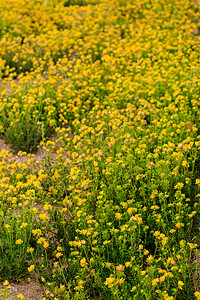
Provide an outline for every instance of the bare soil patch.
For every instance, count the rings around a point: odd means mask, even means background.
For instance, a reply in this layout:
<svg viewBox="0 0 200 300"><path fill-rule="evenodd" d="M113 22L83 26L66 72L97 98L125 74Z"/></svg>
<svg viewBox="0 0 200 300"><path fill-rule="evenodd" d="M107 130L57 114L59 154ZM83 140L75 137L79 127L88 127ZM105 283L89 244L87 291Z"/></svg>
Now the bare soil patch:
<svg viewBox="0 0 200 300"><path fill-rule="evenodd" d="M30 300L28 299L35 300L42 300L44 296L42 289L38 283L37 282L33 282L27 283L29 282L25 282L21 283L10 283L11 288L10 289L10 293L9 298L6 299L9 300L18 300L20 299L16 296L20 294L21 294L24 296L24 300ZM4 287L5 286L0 286L0 289L3 289Z"/></svg>
<svg viewBox="0 0 200 300"><path fill-rule="evenodd" d="M18 162L24 163L28 161L31 158L26 155L22 156L17 156L19 155L12 154L12 159ZM44 155L44 151L41 147L34 155L35 160L41 161L43 159ZM10 147L6 144L4 140L0 139L0 153L3 150L8 150L11 154L12 152L12 151Z"/></svg>
<svg viewBox="0 0 200 300"><path fill-rule="evenodd" d="M196 267L193 274L193 284L196 291L200 291L200 251L198 251L194 259L193 260L193 264L194 262Z"/></svg>

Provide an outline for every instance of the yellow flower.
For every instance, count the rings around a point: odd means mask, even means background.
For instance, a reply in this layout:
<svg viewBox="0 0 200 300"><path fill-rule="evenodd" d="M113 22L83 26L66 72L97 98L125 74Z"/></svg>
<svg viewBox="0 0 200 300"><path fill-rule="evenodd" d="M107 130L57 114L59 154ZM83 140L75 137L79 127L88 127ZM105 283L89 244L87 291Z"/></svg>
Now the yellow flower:
<svg viewBox="0 0 200 300"><path fill-rule="evenodd" d="M41 237L40 237L37 242L39 244L43 244L45 242L45 238Z"/></svg>
<svg viewBox="0 0 200 300"><path fill-rule="evenodd" d="M165 275L164 275L160 277L159 280L161 282L163 282L165 279Z"/></svg>
<svg viewBox="0 0 200 300"><path fill-rule="evenodd" d="M182 164L183 167L187 166L187 161L183 161Z"/></svg>
<svg viewBox="0 0 200 300"><path fill-rule="evenodd" d="M178 285L181 290L183 288L181 287L185 284L181 281L178 281Z"/></svg>
<svg viewBox="0 0 200 300"><path fill-rule="evenodd" d="M60 256L63 256L63 254L59 252L57 252L56 256L55 254L56 258L62 257Z"/></svg>
<svg viewBox="0 0 200 300"><path fill-rule="evenodd" d="M28 267L28 272L30 272L34 270L35 266L34 265L30 265L32 266Z"/></svg>
<svg viewBox="0 0 200 300"><path fill-rule="evenodd" d="M5 286L9 285L8 279L7 281L6 279L3 283L4 287Z"/></svg>
<svg viewBox="0 0 200 300"><path fill-rule="evenodd" d="M25 299L23 298L25 297L21 294L18 294L17 297L21 300Z"/></svg>
<svg viewBox="0 0 200 300"><path fill-rule="evenodd" d="M175 189L179 188L179 189L183 188L184 184L182 183L177 183L177 185L173 188Z"/></svg>
<svg viewBox="0 0 200 300"><path fill-rule="evenodd" d="M171 272L167 272L165 275L169 277L174 277L174 276Z"/></svg>
<svg viewBox="0 0 200 300"><path fill-rule="evenodd" d="M146 273L146 271L141 271L140 275L145 275Z"/></svg>
<svg viewBox="0 0 200 300"><path fill-rule="evenodd" d="M80 261L80 266L83 267L86 265L86 258L82 258Z"/></svg>
<svg viewBox="0 0 200 300"><path fill-rule="evenodd" d="M71 252L71 254L75 256L79 254L79 251L75 251Z"/></svg>
<svg viewBox="0 0 200 300"><path fill-rule="evenodd" d="M122 214L120 213L116 213L115 217L116 215L116 219L120 220L122 218Z"/></svg>
<svg viewBox="0 0 200 300"><path fill-rule="evenodd" d="M47 210L52 210L52 206L47 204L45 204L43 208L45 209L43 210L49 211Z"/></svg>
<svg viewBox="0 0 200 300"><path fill-rule="evenodd" d="M200 300L200 292L197 291L193 294L196 296L197 300Z"/></svg>
<svg viewBox="0 0 200 300"><path fill-rule="evenodd" d="M160 231L155 231L154 233L154 237L155 235L156 237L160 235Z"/></svg>
<svg viewBox="0 0 200 300"><path fill-rule="evenodd" d="M125 262L125 266L127 267L131 266L131 262Z"/></svg>
<svg viewBox="0 0 200 300"><path fill-rule="evenodd" d="M24 242L20 239L16 240L15 244L18 244L19 245L23 243Z"/></svg>
<svg viewBox="0 0 200 300"><path fill-rule="evenodd" d="M117 266L116 267L116 271L123 271L124 270L124 266L123 265L119 265Z"/></svg>
<svg viewBox="0 0 200 300"><path fill-rule="evenodd" d="M158 285L156 284L160 281L158 280L160 279L156 278L152 280L152 286Z"/></svg>
<svg viewBox="0 0 200 300"><path fill-rule="evenodd" d="M189 249L193 249L197 247L199 245L191 243L188 242L187 245L191 248Z"/></svg>
<svg viewBox="0 0 200 300"><path fill-rule="evenodd" d="M42 234L41 229L34 229L36 230L33 229L32 231L33 235L38 235L36 234L41 235Z"/></svg>
<svg viewBox="0 0 200 300"><path fill-rule="evenodd" d="M43 246L44 248L48 248L49 246L49 242L45 241L44 240Z"/></svg>
<svg viewBox="0 0 200 300"><path fill-rule="evenodd" d="M28 226L28 223L26 221L25 223L21 223L23 224L19 227L21 228L24 228Z"/></svg>
<svg viewBox="0 0 200 300"><path fill-rule="evenodd" d="M39 218L44 221L48 220L49 218L47 214L45 213L41 213L40 215L39 213Z"/></svg>
<svg viewBox="0 0 200 300"><path fill-rule="evenodd" d="M125 278L121 278L116 282L119 284L123 284L125 280Z"/></svg>
<svg viewBox="0 0 200 300"><path fill-rule="evenodd" d="M94 163L93 162L95 169L98 165L98 164L95 160Z"/></svg>
<svg viewBox="0 0 200 300"><path fill-rule="evenodd" d="M173 258L169 257L167 260L167 263L170 263L174 265L176 264Z"/></svg>
<svg viewBox="0 0 200 300"><path fill-rule="evenodd" d="M136 290L136 286L133 286L131 290L131 292L134 292Z"/></svg>
<svg viewBox="0 0 200 300"><path fill-rule="evenodd" d="M115 280L112 276L105 279L107 280L104 282L105 285L110 286L115 282Z"/></svg>
<svg viewBox="0 0 200 300"><path fill-rule="evenodd" d="M182 223L178 222L175 226L178 228L184 227L184 223Z"/></svg>
<svg viewBox="0 0 200 300"><path fill-rule="evenodd" d="M57 249L57 251L63 251L63 248L60 246L58 246Z"/></svg>
<svg viewBox="0 0 200 300"><path fill-rule="evenodd" d="M28 253L33 253L34 249L33 247L29 248L27 250Z"/></svg>
<svg viewBox="0 0 200 300"><path fill-rule="evenodd" d="M146 260L147 262L151 262L153 260L153 256L151 255L149 255Z"/></svg>
<svg viewBox="0 0 200 300"><path fill-rule="evenodd" d="M112 242L110 241L105 240L103 243L103 245L107 245L108 244Z"/></svg>
<svg viewBox="0 0 200 300"><path fill-rule="evenodd" d="M133 208L131 207L127 209L127 213L130 214L133 212Z"/></svg>

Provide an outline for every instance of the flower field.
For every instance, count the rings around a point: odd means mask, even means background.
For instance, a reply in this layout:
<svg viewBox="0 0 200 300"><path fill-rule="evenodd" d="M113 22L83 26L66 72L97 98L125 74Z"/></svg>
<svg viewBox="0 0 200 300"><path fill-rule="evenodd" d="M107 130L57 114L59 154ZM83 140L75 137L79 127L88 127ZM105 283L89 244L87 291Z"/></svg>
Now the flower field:
<svg viewBox="0 0 200 300"><path fill-rule="evenodd" d="M0 291L1 299L8 299L10 281L35 280L44 288L44 299L65 300L75 299L114 300L185 300L200 299L200 267L199 263L200 219L200 13L200 3L191 0L0 0L0 136L11 148L13 152L3 149L0 153L0 281L6 287ZM34 155L39 147L44 150L44 157L39 162ZM20 293L18 299L26 299ZM17 161L16 154L23 159Z"/></svg>

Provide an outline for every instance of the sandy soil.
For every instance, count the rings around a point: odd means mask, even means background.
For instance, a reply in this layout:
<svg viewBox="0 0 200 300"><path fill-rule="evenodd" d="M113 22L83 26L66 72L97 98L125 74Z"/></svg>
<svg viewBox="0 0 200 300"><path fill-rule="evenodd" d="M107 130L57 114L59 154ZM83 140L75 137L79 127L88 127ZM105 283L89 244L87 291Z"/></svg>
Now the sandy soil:
<svg viewBox="0 0 200 300"><path fill-rule="evenodd" d="M10 289L10 293L9 298L6 299L9 300L18 300L20 299L16 296L20 294L24 296L24 300L30 300L28 299L35 300L42 300L44 296L43 293L42 289L38 283L36 282L29 282L31 283L26 282L24 283L10 283L11 288ZM1 285L0 288L0 289L5 287Z"/></svg>
<svg viewBox="0 0 200 300"><path fill-rule="evenodd" d="M195 290L196 291L200 291L200 251L198 251L195 257L194 257L192 262L196 265L196 267L194 271L192 281L193 279L193 283Z"/></svg>
<svg viewBox="0 0 200 300"><path fill-rule="evenodd" d="M27 156L26 155L21 157L17 155L12 154L14 155L11 157L18 162L19 162L23 163L29 161L27 160L31 158ZM8 150L11 154L12 152L12 151L10 147L3 141L5 140L0 139L0 152L4 149ZM41 161L44 156L44 151L40 148L35 154L34 152L35 157L34 158L39 161Z"/></svg>

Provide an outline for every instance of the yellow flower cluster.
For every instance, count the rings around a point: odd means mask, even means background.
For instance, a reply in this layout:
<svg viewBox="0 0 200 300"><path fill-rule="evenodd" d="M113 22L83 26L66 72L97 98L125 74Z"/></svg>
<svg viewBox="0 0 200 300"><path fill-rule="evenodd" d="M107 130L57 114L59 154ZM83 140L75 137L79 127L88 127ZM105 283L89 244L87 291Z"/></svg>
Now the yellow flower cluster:
<svg viewBox="0 0 200 300"><path fill-rule="evenodd" d="M0 135L10 146L14 154L4 148L0 153L0 222L1 226L0 249L0 277L7 287L9 278L17 279L25 277L31 271L46 288L45 297L53 299L167 299L200 299L196 281L189 280L198 260L198 220L200 189L199 169L200 157L200 100L199 21L200 9L195 1L187 0L110 0L0 0ZM18 299L23 299L24 295L18 294Z"/></svg>

